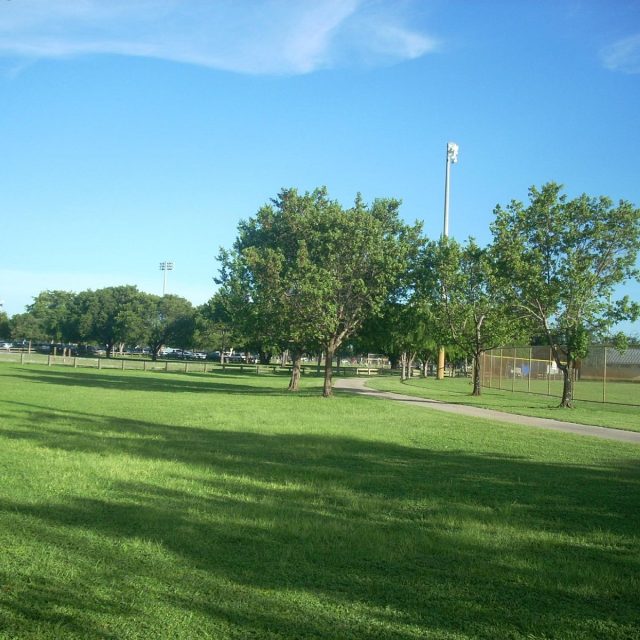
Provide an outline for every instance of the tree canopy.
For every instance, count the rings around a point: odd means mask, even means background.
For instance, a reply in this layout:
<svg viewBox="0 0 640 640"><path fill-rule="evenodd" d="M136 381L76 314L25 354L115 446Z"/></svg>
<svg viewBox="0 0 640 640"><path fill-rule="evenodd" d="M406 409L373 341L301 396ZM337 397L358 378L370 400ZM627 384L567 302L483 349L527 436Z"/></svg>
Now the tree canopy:
<svg viewBox="0 0 640 640"><path fill-rule="evenodd" d="M400 203L396 200L377 200L369 207L357 196L352 207L345 210L337 201L330 200L325 187L301 195L294 189L284 189L253 218L240 224L238 237L232 251L221 253L222 266L219 279L230 302L234 317L243 324L247 333L280 345L289 345L297 356L317 344L325 353L325 378L323 395L331 396L333 356L344 340L355 333L368 317L378 314L408 267L408 260L416 250L420 229L419 225L409 226L400 221L398 213Z"/></svg>
<svg viewBox="0 0 640 640"><path fill-rule="evenodd" d="M442 343L455 345L464 356L473 358L473 395L481 395L480 359L483 352L521 338L524 334L525 326L517 312L513 313L500 301L495 273L495 265L489 250L479 247L471 238L463 246L453 239L443 238L427 244L424 256L420 286L425 288L425 294Z"/></svg>
<svg viewBox="0 0 640 640"><path fill-rule="evenodd" d="M497 259L500 292L515 314L523 314L535 324L547 339L556 362L564 377L562 406L571 406L573 398L573 379L577 361L585 355L591 338L606 333L614 322L638 317L639 306L625 298L615 301L611 298L615 286L630 278L637 278L636 260L640 246L640 210L623 200L615 206L609 198L583 195L571 200L563 193L561 185L551 182L539 188L531 187L529 191L529 205L514 200L507 207L496 206L494 223L490 226L494 237L492 249Z"/></svg>

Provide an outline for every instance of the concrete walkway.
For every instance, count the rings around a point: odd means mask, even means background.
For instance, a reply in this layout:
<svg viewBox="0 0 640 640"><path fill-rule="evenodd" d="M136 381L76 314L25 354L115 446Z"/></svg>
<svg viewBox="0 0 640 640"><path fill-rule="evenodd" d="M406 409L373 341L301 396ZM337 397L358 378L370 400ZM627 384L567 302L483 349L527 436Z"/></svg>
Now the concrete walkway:
<svg viewBox="0 0 640 640"><path fill-rule="evenodd" d="M640 444L640 432L634 432L596 426L585 425L545 418L526 416L502 412L494 410L464 405L451 404L435 400L421 398L394 393L374 390L366 387L367 378L340 378L335 380L334 388L344 390L367 396L397 401L403 404L468 416L488 419L503 422L597 437L612 440Z"/></svg>

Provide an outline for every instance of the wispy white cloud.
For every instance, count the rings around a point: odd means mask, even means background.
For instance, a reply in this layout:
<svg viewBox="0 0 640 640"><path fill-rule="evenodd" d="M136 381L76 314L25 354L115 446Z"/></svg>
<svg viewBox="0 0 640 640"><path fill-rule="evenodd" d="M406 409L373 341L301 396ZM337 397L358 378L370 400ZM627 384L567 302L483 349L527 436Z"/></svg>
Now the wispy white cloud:
<svg viewBox="0 0 640 640"><path fill-rule="evenodd" d="M230 0L78 0L20 0L13 2L3 2L0 8L0 55L27 58L59 58L89 54L112 54L152 57L238 72L258 74L297 74L345 64L362 63L372 64L392 62L419 57L435 49L438 42L410 25L415 1L371 0L315 0L311 2L292 0L252 0L241 2Z"/></svg>
<svg viewBox="0 0 640 640"><path fill-rule="evenodd" d="M629 74L635 74L640 73L640 33L619 40L605 47L600 51L601 59L605 68Z"/></svg>

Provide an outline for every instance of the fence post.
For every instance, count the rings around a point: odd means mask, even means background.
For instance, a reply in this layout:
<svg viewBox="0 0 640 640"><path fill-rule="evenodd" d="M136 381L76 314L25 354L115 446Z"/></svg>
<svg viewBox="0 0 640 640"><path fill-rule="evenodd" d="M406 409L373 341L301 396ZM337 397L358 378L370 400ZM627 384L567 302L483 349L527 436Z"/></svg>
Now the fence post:
<svg viewBox="0 0 640 640"><path fill-rule="evenodd" d="M24 352L21 352L20 360L20 364L23 365L24 363Z"/></svg>
<svg viewBox="0 0 640 640"><path fill-rule="evenodd" d="M607 365L607 348L605 345L604 350L604 355L603 378L603 403L607 402L606 401L606 387Z"/></svg>
<svg viewBox="0 0 640 640"><path fill-rule="evenodd" d="M74 361L74 365L73 363L74 368L77 368L77 358L75 355L73 361Z"/></svg>
<svg viewBox="0 0 640 640"><path fill-rule="evenodd" d="M516 349L514 346L513 350L513 354L512 373L512 386L511 390L513 393L515 389L516 367Z"/></svg>
<svg viewBox="0 0 640 640"><path fill-rule="evenodd" d="M500 348L499 357L499 372L498 385L498 389L502 389L501 383L502 381L502 372L503 356L503 352L502 348Z"/></svg>
<svg viewBox="0 0 640 640"><path fill-rule="evenodd" d="M98 362L98 368L100 371L101 367L101 361L102 361L100 357L99 356L97 360Z"/></svg>
<svg viewBox="0 0 640 640"><path fill-rule="evenodd" d="M121 370L125 371L125 360L124 357L121 361Z"/></svg>
<svg viewBox="0 0 640 640"><path fill-rule="evenodd" d="M168 366L169 362L168 359L165 363L165 372L168 372Z"/></svg>
<svg viewBox="0 0 640 640"><path fill-rule="evenodd" d="M51 366L51 355L48 355L48 360L47 362L48 366Z"/></svg>
<svg viewBox="0 0 640 640"><path fill-rule="evenodd" d="M530 390L531 385L531 381L532 361L532 348L530 345L529 354L529 364L528 373L527 390L530 394L531 388Z"/></svg>
<svg viewBox="0 0 640 640"><path fill-rule="evenodd" d="M145 360L143 360L143 371L147 372L147 361Z"/></svg>
<svg viewBox="0 0 640 640"><path fill-rule="evenodd" d="M550 383L551 379L551 369L552 355L552 351L550 347L549 351L549 355L547 367L547 376L548 384L547 395L551 395L550 387L551 387Z"/></svg>

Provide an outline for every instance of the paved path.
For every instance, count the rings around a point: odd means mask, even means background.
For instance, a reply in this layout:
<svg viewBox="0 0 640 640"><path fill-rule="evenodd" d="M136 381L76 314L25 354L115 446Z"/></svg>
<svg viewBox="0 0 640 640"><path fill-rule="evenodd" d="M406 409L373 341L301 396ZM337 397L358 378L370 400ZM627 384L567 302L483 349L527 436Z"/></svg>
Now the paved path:
<svg viewBox="0 0 640 640"><path fill-rule="evenodd" d="M489 419L498 421L583 435L588 435L606 439L640 444L640 432L635 432L616 429L585 425L538 417L525 416L465 405L444 403L440 401L375 390L366 387L367 378L340 378L335 380L335 388L349 391L363 395L397 401L400 403L462 415Z"/></svg>

